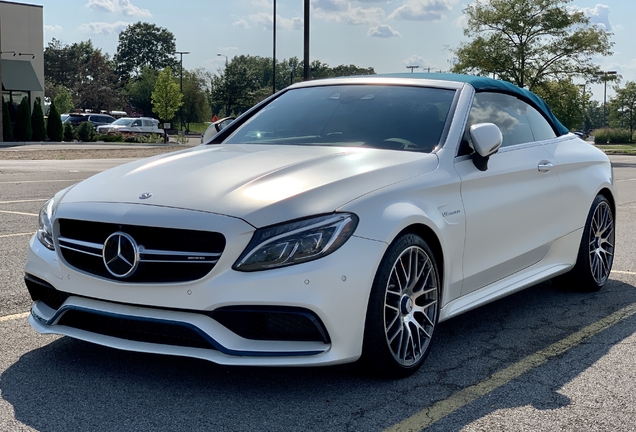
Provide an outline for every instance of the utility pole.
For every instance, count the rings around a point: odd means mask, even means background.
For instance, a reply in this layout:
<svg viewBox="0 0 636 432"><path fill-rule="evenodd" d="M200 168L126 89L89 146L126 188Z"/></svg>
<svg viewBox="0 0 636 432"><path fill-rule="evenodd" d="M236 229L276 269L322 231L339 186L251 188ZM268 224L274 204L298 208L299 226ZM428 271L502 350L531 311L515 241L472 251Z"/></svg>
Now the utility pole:
<svg viewBox="0 0 636 432"><path fill-rule="evenodd" d="M184 54L188 54L191 52L182 52L184 51L178 52L178 51L174 53L180 55L180 91L183 98L183 56ZM184 125L183 116L183 103L179 109L180 113L180 130L182 130Z"/></svg>
<svg viewBox="0 0 636 432"><path fill-rule="evenodd" d="M310 32L309 33L310 25L310 16L310 0L304 0L304 75L303 79L306 81L310 80L309 48L309 44Z"/></svg>
<svg viewBox="0 0 636 432"><path fill-rule="evenodd" d="M272 77L273 85L272 94L276 93L276 0L273 0L273 79Z"/></svg>

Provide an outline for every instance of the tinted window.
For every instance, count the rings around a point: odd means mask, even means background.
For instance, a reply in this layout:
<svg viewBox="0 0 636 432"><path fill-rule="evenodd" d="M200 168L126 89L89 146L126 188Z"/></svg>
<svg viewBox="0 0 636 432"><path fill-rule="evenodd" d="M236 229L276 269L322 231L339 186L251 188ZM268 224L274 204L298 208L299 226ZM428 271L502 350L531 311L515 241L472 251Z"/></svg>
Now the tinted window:
<svg viewBox="0 0 636 432"><path fill-rule="evenodd" d="M529 122L532 129L533 134L536 141L551 139L557 137L552 127L548 121L544 118L542 114L535 109L529 105L527 112Z"/></svg>
<svg viewBox="0 0 636 432"><path fill-rule="evenodd" d="M142 125L142 124L141 120L135 120L132 124L133 127L138 127Z"/></svg>
<svg viewBox="0 0 636 432"><path fill-rule="evenodd" d="M430 152L440 143L443 129L455 94L455 90L400 86L347 85L316 87L290 90L263 108L229 137L226 143L289 144L347 146L361 146L390 149Z"/></svg>
<svg viewBox="0 0 636 432"><path fill-rule="evenodd" d="M499 127L503 136L503 140L502 147L535 141L529 122L527 115L527 110L530 106L516 98L508 95L496 93L477 93L474 98L468 122L468 127L474 124L488 122L493 123Z"/></svg>

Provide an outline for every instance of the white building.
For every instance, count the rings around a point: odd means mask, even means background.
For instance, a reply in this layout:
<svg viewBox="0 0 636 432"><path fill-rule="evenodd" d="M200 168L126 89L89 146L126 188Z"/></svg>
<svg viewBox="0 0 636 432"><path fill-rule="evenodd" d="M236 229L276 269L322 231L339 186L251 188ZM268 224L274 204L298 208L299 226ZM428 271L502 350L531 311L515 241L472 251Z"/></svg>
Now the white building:
<svg viewBox="0 0 636 432"><path fill-rule="evenodd" d="M3 99L16 107L25 95L33 106L36 97L44 98L44 59L43 8L42 6L4 1L0 0L0 45L1 57L0 78ZM0 142L3 137L0 133ZM0 131L2 126L0 121Z"/></svg>

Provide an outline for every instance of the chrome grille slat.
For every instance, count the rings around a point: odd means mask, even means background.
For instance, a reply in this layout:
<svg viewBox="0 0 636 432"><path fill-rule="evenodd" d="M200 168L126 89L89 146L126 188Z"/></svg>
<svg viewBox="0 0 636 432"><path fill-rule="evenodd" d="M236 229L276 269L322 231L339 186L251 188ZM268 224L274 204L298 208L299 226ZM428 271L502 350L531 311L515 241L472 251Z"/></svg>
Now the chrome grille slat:
<svg viewBox="0 0 636 432"><path fill-rule="evenodd" d="M225 246L225 239L222 234L214 232L115 224L87 221L60 219L60 234L57 239L61 254L68 265L100 277L133 283L154 283L185 282L199 279L209 273L219 260ZM111 272L111 260L106 267L103 256L106 240L114 233L121 233L136 242L138 250L138 268L126 275Z"/></svg>

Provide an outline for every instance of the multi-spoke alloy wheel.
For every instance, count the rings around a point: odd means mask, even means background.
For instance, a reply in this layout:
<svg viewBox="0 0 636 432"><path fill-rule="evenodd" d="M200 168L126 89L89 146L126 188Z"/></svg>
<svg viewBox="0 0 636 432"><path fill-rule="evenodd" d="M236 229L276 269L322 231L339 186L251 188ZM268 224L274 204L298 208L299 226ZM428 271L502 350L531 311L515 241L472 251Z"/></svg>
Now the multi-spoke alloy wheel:
<svg viewBox="0 0 636 432"><path fill-rule="evenodd" d="M603 287L609 277L613 263L615 238L615 222L613 210L608 200L602 195L598 195L594 200L587 218L575 266L571 271L554 279L555 282L568 288L580 291L596 291Z"/></svg>
<svg viewBox="0 0 636 432"><path fill-rule="evenodd" d="M395 359L404 366L410 366L418 362L424 354L430 342L435 325L437 316L438 289L436 271L429 256L421 247L411 246L404 250L393 265L386 289L384 304L384 316L386 340Z"/></svg>
<svg viewBox="0 0 636 432"><path fill-rule="evenodd" d="M435 257L427 243L420 237L414 234L405 234L392 243L382 260L374 281L368 307L362 360L374 373L392 377L402 377L410 375L419 369L429 352L439 314L440 279Z"/></svg>
<svg viewBox="0 0 636 432"><path fill-rule="evenodd" d="M595 209L592 217L589 235L589 263L592 276L597 284L601 286L605 283L609 276L611 269L613 260L615 235L614 224L614 220L611 209L607 201L601 201Z"/></svg>

